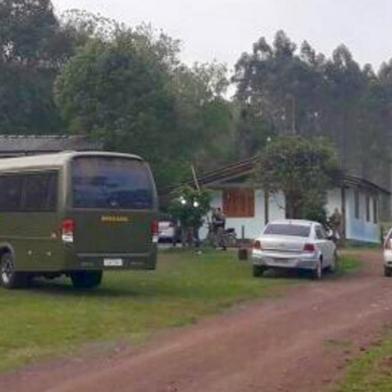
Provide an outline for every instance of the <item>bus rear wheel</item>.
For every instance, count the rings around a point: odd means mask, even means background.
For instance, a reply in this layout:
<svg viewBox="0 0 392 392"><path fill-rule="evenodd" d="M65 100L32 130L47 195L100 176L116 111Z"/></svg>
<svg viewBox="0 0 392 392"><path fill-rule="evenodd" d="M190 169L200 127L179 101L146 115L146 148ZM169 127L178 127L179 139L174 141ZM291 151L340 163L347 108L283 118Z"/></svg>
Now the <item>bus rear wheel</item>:
<svg viewBox="0 0 392 392"><path fill-rule="evenodd" d="M103 271L75 271L70 274L70 276L73 286L78 289L86 289L98 287L101 284L103 275Z"/></svg>
<svg viewBox="0 0 392 392"><path fill-rule="evenodd" d="M2 286L8 289L14 289L23 287L28 285L28 275L25 273L15 271L15 265L13 256L9 253L6 253L1 256L0 267L0 282Z"/></svg>

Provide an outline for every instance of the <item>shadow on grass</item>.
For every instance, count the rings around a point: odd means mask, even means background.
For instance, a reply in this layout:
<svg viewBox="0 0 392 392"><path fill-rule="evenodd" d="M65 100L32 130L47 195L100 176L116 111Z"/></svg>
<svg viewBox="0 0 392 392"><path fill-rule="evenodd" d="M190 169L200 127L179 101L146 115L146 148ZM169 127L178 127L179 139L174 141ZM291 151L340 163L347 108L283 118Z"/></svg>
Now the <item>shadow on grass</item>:
<svg viewBox="0 0 392 392"><path fill-rule="evenodd" d="M64 296L72 296L77 297L81 296L86 297L136 297L146 294L135 289L127 288L127 289L112 287L107 287L103 286L91 289L77 289L72 286L72 284L62 280L47 281L42 279L35 279L28 288L25 289L26 292L30 292L38 294L46 294Z"/></svg>
<svg viewBox="0 0 392 392"><path fill-rule="evenodd" d="M99 287L91 289L77 289L73 287L71 283L64 279L50 281L43 279L35 279L30 286L23 291L26 293L31 293L37 295L46 295L63 297L98 298L106 299L110 298L125 299L133 299L149 301L156 298L167 299L178 299L182 300L191 299L205 299L225 297L226 293L230 296L232 287L224 281L213 282L214 288L209 288L209 282L197 281L188 282L185 280L171 278L149 279L148 275L144 277L134 281L124 278L118 281L110 278Z"/></svg>
<svg viewBox="0 0 392 392"><path fill-rule="evenodd" d="M345 257L339 262L339 266L335 272L324 270L323 275L323 280L336 280L341 278L352 274L360 270L362 266L362 262L356 259L349 258ZM309 270L283 269L271 269L266 271L263 275L264 278L276 279L289 278L294 278L302 280L312 280L312 272Z"/></svg>

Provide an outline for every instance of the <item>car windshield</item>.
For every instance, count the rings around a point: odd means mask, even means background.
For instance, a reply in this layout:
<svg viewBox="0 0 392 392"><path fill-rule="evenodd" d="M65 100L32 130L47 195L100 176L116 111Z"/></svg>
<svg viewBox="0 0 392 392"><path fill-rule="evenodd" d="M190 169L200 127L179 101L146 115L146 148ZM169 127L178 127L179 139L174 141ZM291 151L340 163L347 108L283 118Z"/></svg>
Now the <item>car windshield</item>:
<svg viewBox="0 0 392 392"><path fill-rule="evenodd" d="M309 237L310 231L310 226L290 224L269 224L266 228L263 234L272 235L292 236L301 237Z"/></svg>
<svg viewBox="0 0 392 392"><path fill-rule="evenodd" d="M101 157L97 158L93 157L84 157L73 160L72 168L73 208L133 209L149 209L153 207L153 187L151 177L149 171L144 163L140 161L121 158Z"/></svg>

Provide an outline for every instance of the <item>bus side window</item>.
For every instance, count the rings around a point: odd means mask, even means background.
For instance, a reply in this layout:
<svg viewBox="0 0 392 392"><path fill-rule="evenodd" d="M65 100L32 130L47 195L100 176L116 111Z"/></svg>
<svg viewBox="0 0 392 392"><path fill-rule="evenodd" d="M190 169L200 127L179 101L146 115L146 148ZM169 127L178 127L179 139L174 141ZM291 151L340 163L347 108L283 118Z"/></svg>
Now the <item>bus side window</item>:
<svg viewBox="0 0 392 392"><path fill-rule="evenodd" d="M28 211L33 211L37 212L44 211L53 211L56 209L57 199L57 173L43 173L41 174L35 174L25 175L24 187L23 210Z"/></svg>
<svg viewBox="0 0 392 392"><path fill-rule="evenodd" d="M58 189L58 174L56 173L49 173L47 196L47 209L50 211L54 211L57 209Z"/></svg>
<svg viewBox="0 0 392 392"><path fill-rule="evenodd" d="M15 212L20 211L21 207L22 183L23 177L19 175L6 175L0 177L0 211L7 212Z"/></svg>

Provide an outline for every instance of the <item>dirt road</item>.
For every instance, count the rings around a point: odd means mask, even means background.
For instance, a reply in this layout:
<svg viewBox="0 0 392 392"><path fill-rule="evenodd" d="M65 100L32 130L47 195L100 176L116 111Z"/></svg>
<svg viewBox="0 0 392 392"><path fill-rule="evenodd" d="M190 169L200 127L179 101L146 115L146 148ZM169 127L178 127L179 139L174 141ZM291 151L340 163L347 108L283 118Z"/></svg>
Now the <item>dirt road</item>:
<svg viewBox="0 0 392 392"><path fill-rule="evenodd" d="M381 257L379 253L367 251L360 254L366 265L363 271L353 276L336 280L327 280L292 289L289 296L251 304L182 330L173 332L155 339L142 349L124 352L110 358L90 360L74 360L67 363L43 366L0 377L0 391L40 391L72 392L76 391L151 392L263 392L276 391L305 392L327 391L343 373L348 360L363 351L378 339L385 325L392 322L392 280L381 277Z"/></svg>

